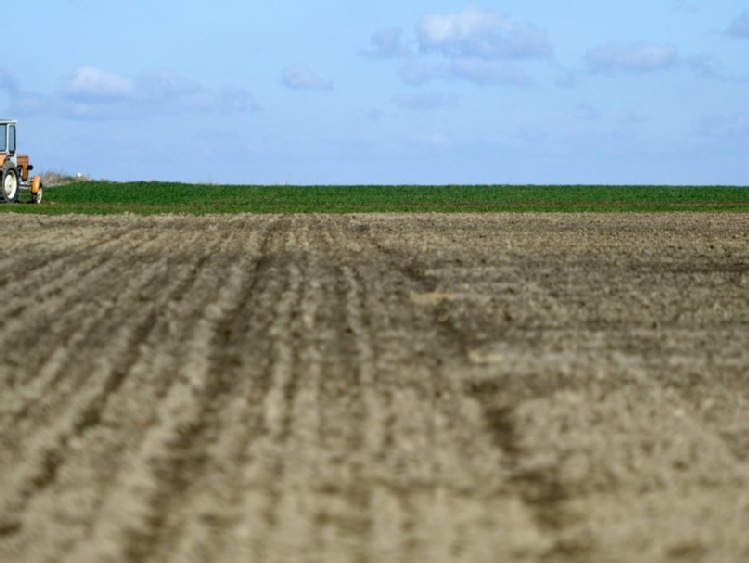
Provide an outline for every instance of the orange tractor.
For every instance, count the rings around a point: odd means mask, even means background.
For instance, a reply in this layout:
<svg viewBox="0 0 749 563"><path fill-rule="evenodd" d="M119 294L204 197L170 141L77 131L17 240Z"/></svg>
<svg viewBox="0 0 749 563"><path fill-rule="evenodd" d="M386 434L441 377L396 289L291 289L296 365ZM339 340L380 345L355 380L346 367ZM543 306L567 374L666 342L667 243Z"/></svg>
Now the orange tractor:
<svg viewBox="0 0 749 563"><path fill-rule="evenodd" d="M31 192L30 203L40 204L42 200L43 189L40 175L31 177L29 173L34 168L29 162L29 155L16 155L16 121L0 119L0 162L2 166L0 178L0 201L7 203L14 203L18 202L20 190L27 190Z"/></svg>

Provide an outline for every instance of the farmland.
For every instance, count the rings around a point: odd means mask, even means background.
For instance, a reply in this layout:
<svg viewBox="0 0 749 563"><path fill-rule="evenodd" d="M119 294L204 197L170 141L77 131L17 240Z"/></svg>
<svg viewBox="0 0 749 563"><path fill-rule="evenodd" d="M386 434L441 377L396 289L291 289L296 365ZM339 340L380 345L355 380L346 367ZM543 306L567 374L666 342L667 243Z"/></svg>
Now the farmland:
<svg viewBox="0 0 749 563"><path fill-rule="evenodd" d="M381 186L373 185L351 186L259 186L187 184L160 182L117 183L101 181L85 181L46 190L44 206L0 206L0 212L21 212L39 214L115 214L128 212L138 214L189 214L194 215L248 212L259 213L282 213L317 212L334 213L371 212L495 212L501 211L524 212L724 211L749 212L749 188L726 186L557 186L531 185Z"/></svg>
<svg viewBox="0 0 749 563"><path fill-rule="evenodd" d="M0 284L0 562L308 561L313 562L564 562L747 561L749 555L749 215L745 213L582 213L254 214L183 216L99 216L26 214L20 213L1 212ZM50 195L47 210L63 208L76 187ZM135 214L142 207L133 202L120 207Z"/></svg>

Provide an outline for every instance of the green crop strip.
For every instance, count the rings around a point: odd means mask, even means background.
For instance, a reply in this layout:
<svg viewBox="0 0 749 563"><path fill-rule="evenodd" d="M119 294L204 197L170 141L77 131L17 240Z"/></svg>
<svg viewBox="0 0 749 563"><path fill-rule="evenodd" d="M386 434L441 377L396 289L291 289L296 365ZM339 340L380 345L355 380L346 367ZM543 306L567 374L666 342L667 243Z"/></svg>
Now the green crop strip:
<svg viewBox="0 0 749 563"><path fill-rule="evenodd" d="M153 214L276 213L431 212L650 212L673 211L749 211L749 187L709 186L696 187L662 186L566 186L470 185L442 186L261 186L203 185L157 182L114 183L110 182L77 182L65 186L46 188L44 205L0 205L0 211L51 214L71 213L100 214L124 213Z"/></svg>

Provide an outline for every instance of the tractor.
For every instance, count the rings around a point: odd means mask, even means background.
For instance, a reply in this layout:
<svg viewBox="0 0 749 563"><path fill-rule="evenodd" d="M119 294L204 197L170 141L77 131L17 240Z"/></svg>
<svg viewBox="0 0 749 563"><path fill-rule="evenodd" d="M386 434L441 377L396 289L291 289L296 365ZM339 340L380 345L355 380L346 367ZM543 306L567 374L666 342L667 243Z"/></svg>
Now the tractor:
<svg viewBox="0 0 749 563"><path fill-rule="evenodd" d="M16 131L17 123L13 120L0 119L0 162L2 166L0 178L0 201L7 203L15 203L19 201L19 190L27 190L31 192L29 203L38 204L42 202L43 189L41 176L29 176L34 167L30 164L28 155L16 155Z"/></svg>

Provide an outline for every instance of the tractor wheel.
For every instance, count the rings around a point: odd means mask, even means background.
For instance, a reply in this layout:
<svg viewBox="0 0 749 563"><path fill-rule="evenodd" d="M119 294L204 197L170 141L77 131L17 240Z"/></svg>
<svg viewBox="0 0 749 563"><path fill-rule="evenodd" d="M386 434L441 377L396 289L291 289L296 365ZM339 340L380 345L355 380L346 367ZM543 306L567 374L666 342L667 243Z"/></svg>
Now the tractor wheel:
<svg viewBox="0 0 749 563"><path fill-rule="evenodd" d="M3 171L2 180L2 189L0 189L0 195L5 203L13 203L17 202L19 189L17 171L13 168L7 168Z"/></svg>
<svg viewBox="0 0 749 563"><path fill-rule="evenodd" d="M42 203L43 193L43 185L40 184L39 188L37 192L31 194L31 203L34 204L40 204Z"/></svg>

